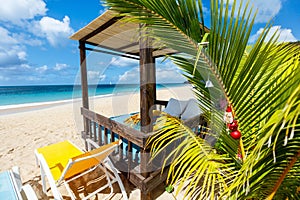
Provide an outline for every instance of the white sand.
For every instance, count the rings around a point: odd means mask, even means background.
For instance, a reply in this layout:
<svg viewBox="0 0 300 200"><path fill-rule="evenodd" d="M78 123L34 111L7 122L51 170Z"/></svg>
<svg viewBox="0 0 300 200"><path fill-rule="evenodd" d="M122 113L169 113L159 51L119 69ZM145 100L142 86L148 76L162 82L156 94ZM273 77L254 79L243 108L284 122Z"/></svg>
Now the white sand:
<svg viewBox="0 0 300 200"><path fill-rule="evenodd" d="M68 139L83 148L84 144L79 133L82 131L82 125L80 111L81 102L77 100L73 102L40 106L35 106L27 109L19 108L16 110L0 110L0 136L2 140L0 147L0 171L7 170L14 166L19 166L23 182L27 182L31 180L36 180L40 173L35 161L34 153L34 149L64 140ZM116 96L97 98L90 98L90 108L101 114L109 117L139 111L139 94L126 94ZM158 90L157 95L159 100L167 100L171 97L184 100L191 98L193 94L189 86L175 88ZM129 199L138 199L138 195L132 194ZM158 199L164 199L162 196Z"/></svg>

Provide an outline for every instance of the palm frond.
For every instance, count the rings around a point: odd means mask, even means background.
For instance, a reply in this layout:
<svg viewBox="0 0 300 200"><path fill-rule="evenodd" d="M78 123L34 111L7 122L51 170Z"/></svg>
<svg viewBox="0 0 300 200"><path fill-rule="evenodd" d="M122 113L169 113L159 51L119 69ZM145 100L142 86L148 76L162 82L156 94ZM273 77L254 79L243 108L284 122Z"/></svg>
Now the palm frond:
<svg viewBox="0 0 300 200"><path fill-rule="evenodd" d="M184 125L182 121L163 112L157 121L154 128L155 129L155 133L147 143L151 146L152 158L161 157L161 154L166 155L164 160L163 169L169 168L168 180L171 180L170 184L178 184L178 193L181 189L185 188L185 196L189 197L194 194L196 190L199 194L199 198L208 199L208 197L212 199L220 195L220 193L223 189L228 187L227 184L232 178L232 174L231 170L233 166L232 162L225 162L231 159L223 155L217 154L215 150L201 138L196 136L193 131ZM203 180L204 184L200 188L198 187ZM193 184L191 184L185 187L185 183L190 182Z"/></svg>
<svg viewBox="0 0 300 200"><path fill-rule="evenodd" d="M212 198L222 195L229 198L264 198L275 192L274 187L286 168L296 156L300 148L299 134L299 114L298 110L299 98L294 92L298 90L300 73L299 58L300 46L281 44L277 42L278 36L275 32L267 42L266 38L270 33L271 24L267 24L260 36L254 44L249 46L248 42L255 19L252 14L251 5L236 5L236 0L230 9L229 1L211 0L210 11L210 31L207 40L209 44L207 48L199 48L198 43L202 41L206 32L204 25L204 13L201 0L106 0L106 5L111 7L123 16L128 16L126 20L145 24L147 36L152 38L155 43L161 43L161 47L171 48L181 53L170 57L173 62L182 68L186 76L195 87L195 93L213 134L218 138L217 149L206 144L202 139L197 137L177 119L163 116L158 123L161 127L153 136L150 141L154 157L166 150L170 144L177 141L181 142L178 147L172 150L168 159L172 161L169 173L169 177L172 183L179 182L179 189L183 189L183 182L188 181L187 191L199 195L200 199L206 197ZM223 121L224 108L220 102L224 100L233 107L235 117L239 123L239 130L243 133L240 142L234 140L229 136ZM281 197L284 191L294 191L293 187L287 188L294 174L299 174L299 163L297 159L292 167L285 176L278 189L275 198ZM242 163L235 157L241 145L246 149ZM283 147L286 132L294 133L294 137ZM213 82L214 88L205 88L205 82L209 78ZM298 193L288 195L297 198Z"/></svg>
<svg viewBox="0 0 300 200"><path fill-rule="evenodd" d="M300 185L296 178L300 171L299 164L300 150L299 146L300 142L300 116L300 84L298 86L286 102L286 106L282 109L276 111L265 125L260 131L264 136L258 141L246 160L244 164L239 172L240 176L233 183L229 188L230 192L235 191L240 197L244 197L250 194L266 198L268 195L270 199L280 199L286 190L287 185L291 184L293 187L289 187L289 191L293 188L293 193L297 194L297 189ZM244 188L240 187L243 182ZM275 195L277 191L278 196Z"/></svg>

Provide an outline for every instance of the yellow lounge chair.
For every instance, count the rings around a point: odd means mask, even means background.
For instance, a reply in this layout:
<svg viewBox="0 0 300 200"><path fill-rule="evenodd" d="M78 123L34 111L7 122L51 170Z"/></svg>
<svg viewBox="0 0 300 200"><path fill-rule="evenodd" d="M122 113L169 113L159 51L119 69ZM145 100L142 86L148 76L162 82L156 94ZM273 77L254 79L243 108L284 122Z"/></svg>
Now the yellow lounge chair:
<svg viewBox="0 0 300 200"><path fill-rule="evenodd" d="M47 177L54 199L59 200L63 199L61 194L58 189L60 185L64 184L72 199L77 199L68 184L68 183L82 176L99 167L104 171L108 182L106 185L102 186L86 196L82 199L88 199L108 187L112 190L106 198L113 196L113 189L112 184L116 182L118 183L124 199L128 200L126 191L116 169L109 158L109 154L113 152L117 146L121 144L121 140L99 147L96 143L88 139L87 142L89 151L84 152L69 141L65 141L54 144L36 149L35 152L36 158L41 170L41 176L43 188L43 192L46 193L46 186L45 177ZM97 148L92 150L91 149L91 145Z"/></svg>

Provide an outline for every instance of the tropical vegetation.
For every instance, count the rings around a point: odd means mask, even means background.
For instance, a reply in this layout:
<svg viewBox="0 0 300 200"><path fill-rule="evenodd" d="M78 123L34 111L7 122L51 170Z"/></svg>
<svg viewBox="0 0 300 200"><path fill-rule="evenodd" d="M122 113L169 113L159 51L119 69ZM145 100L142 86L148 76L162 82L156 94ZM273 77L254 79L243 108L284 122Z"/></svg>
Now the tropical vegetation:
<svg viewBox="0 0 300 200"><path fill-rule="evenodd" d="M201 0L106 0L105 4L132 22L147 24L145 33L162 48L167 47L176 50L181 53L169 56L171 60L183 70L185 75L195 88L195 93L208 125L206 134L217 139L213 145L206 142L205 138L196 136L180 119L162 113L156 125L156 132L149 142L154 158L174 141L182 141L169 155L165 162L170 159L172 164L163 170L169 170L168 180L170 184L177 185L177 191L184 190L187 199L300 199L299 187L300 183L300 113L300 74L299 53L300 47L295 43L277 43L278 32L270 36L271 23L267 24L257 40L252 45L249 41L257 10L253 10L249 2L236 3L230 4L228 0L210 0L210 20L203 20L206 13ZM231 137L223 118L225 110L229 105L238 124L238 129L242 135L241 139L236 140ZM209 78L214 87L205 87Z"/></svg>

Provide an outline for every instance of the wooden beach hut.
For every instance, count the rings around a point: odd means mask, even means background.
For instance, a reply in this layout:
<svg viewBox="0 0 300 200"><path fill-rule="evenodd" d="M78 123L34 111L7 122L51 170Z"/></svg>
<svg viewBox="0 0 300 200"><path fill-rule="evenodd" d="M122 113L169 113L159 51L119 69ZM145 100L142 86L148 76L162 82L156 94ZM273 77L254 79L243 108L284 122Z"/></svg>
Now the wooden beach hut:
<svg viewBox="0 0 300 200"><path fill-rule="evenodd" d="M155 59L164 55L176 53L176 51L166 48L159 48L154 46L149 39L145 38L140 39L138 29L142 25L131 23L126 23L112 11L108 10L100 16L95 19L70 37L71 39L79 41L81 77L82 95L82 100L83 104L81 110L84 120L84 128L82 135L84 139L89 138L100 144L110 143L116 139L121 139L126 142L120 148L115 158L116 165L125 170L121 170L128 180L141 190L141 199L151 199L151 192L166 179L167 171L162 174L159 168L153 171L149 169L149 151L146 146L147 134L152 131L151 120L151 110L157 105L166 106L167 102L156 99L156 84ZM104 116L89 109L89 102L87 72L86 51L102 52L140 60L140 110L141 122L140 131L125 124ZM198 127L199 117L190 120L185 123L191 127Z"/></svg>

